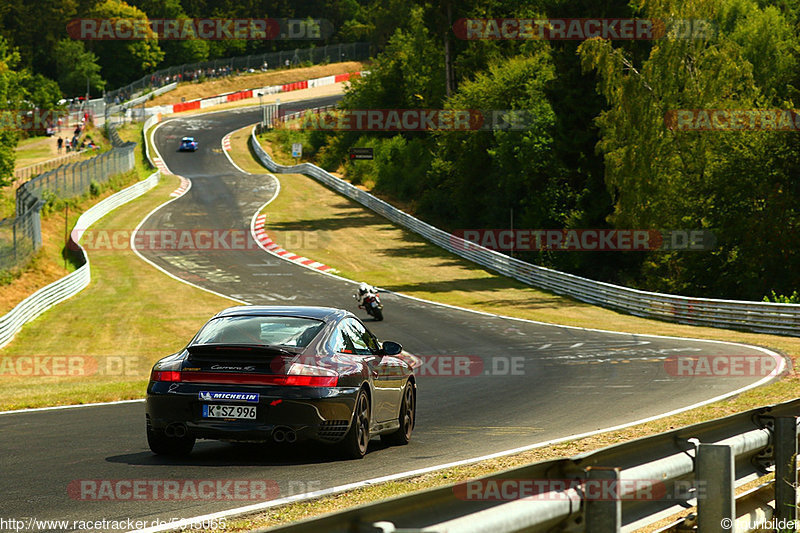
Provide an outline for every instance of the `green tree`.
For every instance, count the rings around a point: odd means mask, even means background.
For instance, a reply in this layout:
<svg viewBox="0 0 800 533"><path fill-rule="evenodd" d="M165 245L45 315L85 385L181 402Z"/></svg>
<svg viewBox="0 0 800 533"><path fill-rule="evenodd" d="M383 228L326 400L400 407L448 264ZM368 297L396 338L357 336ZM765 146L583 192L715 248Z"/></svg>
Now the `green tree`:
<svg viewBox="0 0 800 533"><path fill-rule="evenodd" d="M495 62L486 72L478 74L475 79L462 82L458 92L448 100L446 107L451 109L496 110L519 110L524 112L524 123L520 129L471 132L442 132L436 134L435 157L427 177L427 187L438 192L423 200L423 210L429 214L444 213L461 227L508 227L510 214L513 208L518 226L542 228L563 225L572 206L572 193L563 179L563 172L557 165L552 153L554 114L546 96L546 86L553 80L554 70L548 47L541 43L534 46L529 54ZM442 193L450 201L444 203Z"/></svg>
<svg viewBox="0 0 800 533"><path fill-rule="evenodd" d="M386 50L377 57L374 64L370 66L370 75L356 82L353 89L345 95L342 107L351 109L364 108L436 108L442 105L445 93L443 72L444 56L433 35L427 30L424 20L424 11L420 8L414 8L410 14L409 29L398 29L389 41Z"/></svg>
<svg viewBox="0 0 800 533"><path fill-rule="evenodd" d="M12 118L17 118L19 110L26 108L25 100L28 92L23 87L24 76L16 70L20 63L20 55L16 50L12 49L4 38L0 37L0 114L7 110ZM19 139L19 132L12 127L1 127L0 132L0 186L8 185L13 179L16 157L15 149Z"/></svg>
<svg viewBox="0 0 800 533"><path fill-rule="evenodd" d="M579 48L585 66L598 72L598 88L610 106L596 120L602 134L599 146L605 158L605 180L614 201L613 222L617 228L711 229L717 234L718 246L713 252L654 252L643 263L641 284L647 288L672 292L732 298L759 298L771 288L786 293L797 280L797 212L796 208L798 145L793 137L781 132L670 131L664 118L681 109L747 109L791 105L792 83L797 77L793 50L796 44L779 12L747 0L733 0L674 2L668 0L649 5L643 16L652 18L711 19L717 31L712 35L694 39L668 38L657 41L643 61L606 42L592 39ZM775 70L767 74L760 59L777 57L781 60L767 63ZM749 30L772 26L777 31L750 35Z"/></svg>
<svg viewBox="0 0 800 533"><path fill-rule="evenodd" d="M88 80L90 95L99 95L105 87L105 83L100 74L101 66L97 63L98 59L95 54L86 50L83 42L64 38L55 45L54 52L57 68L57 78L59 85L66 95L72 96L85 94Z"/></svg>
<svg viewBox="0 0 800 533"><path fill-rule="evenodd" d="M101 66L103 76L111 86L117 87L130 82L154 70L163 59L164 55L158 44L157 36L151 32L151 38L136 40L100 40L87 42L87 48L96 55ZM88 16L101 19L120 19L143 20L148 18L143 11L120 0L107 0L95 7Z"/></svg>
<svg viewBox="0 0 800 533"><path fill-rule="evenodd" d="M0 8L0 31L7 39L10 44L20 52L21 60L20 68L26 68L55 79L55 68L53 50L57 42L66 35L66 26L69 21L79 15L79 2L75 0L39 0L35 2L24 0L3 0L4 8Z"/></svg>
<svg viewBox="0 0 800 533"><path fill-rule="evenodd" d="M164 53L164 62L170 65L177 65L185 63L192 63L206 60L209 56L209 45L207 41L195 38L196 39L166 40L160 40L159 45ZM145 12L149 19L184 19L188 18L179 0L137 0L130 3Z"/></svg>
<svg viewBox="0 0 800 533"><path fill-rule="evenodd" d="M61 98L61 90L56 82L45 77L40 74L31 75L28 71L23 71L21 81L21 85L25 92L26 98L35 108L44 109L53 109Z"/></svg>

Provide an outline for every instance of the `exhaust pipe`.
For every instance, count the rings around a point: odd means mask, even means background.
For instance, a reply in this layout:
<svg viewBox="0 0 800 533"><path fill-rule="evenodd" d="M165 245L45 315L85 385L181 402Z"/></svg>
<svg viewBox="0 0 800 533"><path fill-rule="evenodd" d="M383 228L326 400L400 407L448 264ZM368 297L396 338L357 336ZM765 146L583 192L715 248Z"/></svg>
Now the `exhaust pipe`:
<svg viewBox="0 0 800 533"><path fill-rule="evenodd" d="M297 441L297 437L295 431L288 427L276 427L273 431L272 435L275 442L279 443L284 442L291 444Z"/></svg>
<svg viewBox="0 0 800 533"><path fill-rule="evenodd" d="M165 426L164 432L167 437L176 438L181 438L185 436L187 432L187 429L185 425L180 423L173 423Z"/></svg>

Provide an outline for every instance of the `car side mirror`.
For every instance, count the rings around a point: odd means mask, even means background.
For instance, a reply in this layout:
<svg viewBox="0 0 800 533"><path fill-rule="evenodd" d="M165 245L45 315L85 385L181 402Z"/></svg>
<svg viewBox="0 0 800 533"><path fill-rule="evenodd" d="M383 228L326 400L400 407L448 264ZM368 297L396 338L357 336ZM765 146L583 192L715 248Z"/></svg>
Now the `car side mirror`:
<svg viewBox="0 0 800 533"><path fill-rule="evenodd" d="M386 341L382 343L382 348L385 355L391 355L389 356L398 355L402 352L403 348L399 343L391 341Z"/></svg>

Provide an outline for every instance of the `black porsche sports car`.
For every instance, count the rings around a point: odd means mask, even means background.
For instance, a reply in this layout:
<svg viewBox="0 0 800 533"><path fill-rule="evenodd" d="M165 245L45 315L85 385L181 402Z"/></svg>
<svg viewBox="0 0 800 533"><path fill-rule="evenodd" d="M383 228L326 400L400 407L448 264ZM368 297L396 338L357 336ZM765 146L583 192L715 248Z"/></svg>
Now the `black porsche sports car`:
<svg viewBox="0 0 800 533"><path fill-rule="evenodd" d="M150 448L155 454L182 455L189 454L198 438L238 441L269 441L289 443L309 439L338 446L345 457L363 458L371 437L377 435L392 444L405 444L409 442L416 418L416 386L412 361L405 357L399 344L391 341L380 343L358 318L346 310L319 307L240 306L224 310L208 321L182 351L159 360L153 367L147 391L146 407L147 437Z"/></svg>

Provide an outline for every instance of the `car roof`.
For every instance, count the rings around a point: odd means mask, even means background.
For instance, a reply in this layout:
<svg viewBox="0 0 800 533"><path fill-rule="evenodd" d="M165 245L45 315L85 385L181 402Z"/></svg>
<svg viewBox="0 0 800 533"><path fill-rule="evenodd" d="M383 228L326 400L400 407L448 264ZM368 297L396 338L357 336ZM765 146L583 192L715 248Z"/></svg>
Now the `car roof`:
<svg viewBox="0 0 800 533"><path fill-rule="evenodd" d="M195 140L194 137L184 137L183 136L182 141L193 141Z"/></svg>
<svg viewBox="0 0 800 533"><path fill-rule="evenodd" d="M317 319L317 320L330 321L342 317L350 315L348 311L341 309L328 307L306 306L235 306L224 310L216 314L215 317L234 316L284 316Z"/></svg>

